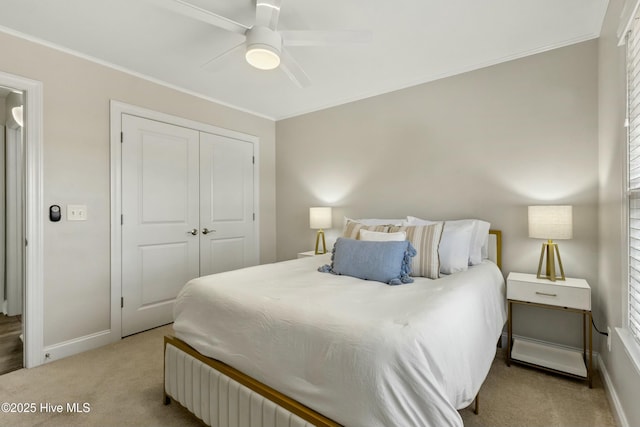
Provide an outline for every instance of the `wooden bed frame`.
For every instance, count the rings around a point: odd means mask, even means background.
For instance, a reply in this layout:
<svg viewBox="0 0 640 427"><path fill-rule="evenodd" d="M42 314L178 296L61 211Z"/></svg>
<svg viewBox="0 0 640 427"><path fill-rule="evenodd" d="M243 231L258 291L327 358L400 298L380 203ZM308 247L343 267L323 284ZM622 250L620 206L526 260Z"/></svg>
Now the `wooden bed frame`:
<svg viewBox="0 0 640 427"><path fill-rule="evenodd" d="M214 427L254 425L265 427L287 425L294 427L316 426L321 427L337 427L341 425L276 390L217 360L205 356L178 338L171 336L164 336L164 394L163 401L166 406L175 400L207 424ZM490 230L489 258L502 268L502 247L501 230ZM479 391L473 402L473 413L479 414Z"/></svg>

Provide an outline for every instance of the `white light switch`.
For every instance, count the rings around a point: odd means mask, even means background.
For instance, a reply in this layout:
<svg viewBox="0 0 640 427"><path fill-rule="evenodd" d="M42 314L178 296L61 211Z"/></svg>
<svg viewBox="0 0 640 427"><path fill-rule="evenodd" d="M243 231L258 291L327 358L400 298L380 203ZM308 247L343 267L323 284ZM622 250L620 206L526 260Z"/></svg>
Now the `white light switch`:
<svg viewBox="0 0 640 427"><path fill-rule="evenodd" d="M87 220L87 209L86 205L67 205L67 221L83 221Z"/></svg>

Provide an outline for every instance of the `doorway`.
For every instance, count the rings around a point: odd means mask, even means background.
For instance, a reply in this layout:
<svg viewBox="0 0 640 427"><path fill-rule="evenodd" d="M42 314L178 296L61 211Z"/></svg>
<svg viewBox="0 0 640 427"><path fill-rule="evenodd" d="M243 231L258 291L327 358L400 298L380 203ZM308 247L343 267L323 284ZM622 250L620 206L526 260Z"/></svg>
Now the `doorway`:
<svg viewBox="0 0 640 427"><path fill-rule="evenodd" d="M24 104L22 91L8 87L0 86L0 374L6 373L22 368L24 364L23 340L24 336L22 319L23 315L24 277L24 231L23 227L24 197L24 165L23 146Z"/></svg>
<svg viewBox="0 0 640 427"><path fill-rule="evenodd" d="M23 351L22 366L28 368L37 366L44 363L43 314L44 310L43 291L43 256L42 147L42 83L16 75L0 72L0 86L21 94L22 116L22 126L13 127L13 137L3 130L2 134L22 141L22 147L19 176L22 187L19 192L21 201L6 207L21 208L15 212L21 224L14 227L20 231L14 241L15 246L10 251L13 256L21 255L21 259L16 264L21 278L17 280L23 285L21 291L13 293L13 297L22 300L2 308L9 310L21 309L20 325L16 327L20 332ZM7 209L3 208L0 212L6 213ZM15 232L13 228L9 231Z"/></svg>

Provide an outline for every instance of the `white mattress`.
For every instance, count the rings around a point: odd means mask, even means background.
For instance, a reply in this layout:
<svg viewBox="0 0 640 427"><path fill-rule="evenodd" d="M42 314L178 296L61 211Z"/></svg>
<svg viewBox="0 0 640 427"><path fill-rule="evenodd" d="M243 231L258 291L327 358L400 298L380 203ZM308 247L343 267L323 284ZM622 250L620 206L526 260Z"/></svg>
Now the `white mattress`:
<svg viewBox="0 0 640 427"><path fill-rule="evenodd" d="M390 286L382 283L317 272L317 267L331 261L327 255L258 266L194 279L185 285L178 298L174 310L176 335L203 354L228 364L345 426L462 426L462 420L457 411L472 402L488 372L496 350L496 344L506 320L504 279L496 265L488 261L462 272L436 280L417 278L413 284Z"/></svg>

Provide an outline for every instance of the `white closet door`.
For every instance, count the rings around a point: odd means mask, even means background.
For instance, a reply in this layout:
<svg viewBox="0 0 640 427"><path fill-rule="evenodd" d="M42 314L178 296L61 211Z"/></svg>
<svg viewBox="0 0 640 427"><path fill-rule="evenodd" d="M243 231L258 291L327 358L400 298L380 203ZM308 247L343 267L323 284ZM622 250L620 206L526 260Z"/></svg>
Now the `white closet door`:
<svg viewBox="0 0 640 427"><path fill-rule="evenodd" d="M123 138L122 151L122 292L123 298L122 321L122 336L128 335L164 324L172 322L173 303L178 292L187 281L199 275L199 160L199 132L181 127L128 115L122 115Z"/></svg>
<svg viewBox="0 0 640 427"><path fill-rule="evenodd" d="M257 264L257 256L255 247L254 216L254 182L253 143L201 132L200 143L200 225L202 233L200 237L200 261L201 275L205 275L232 270Z"/></svg>

